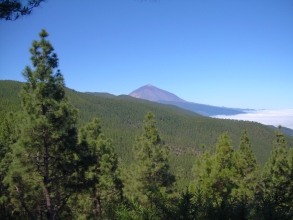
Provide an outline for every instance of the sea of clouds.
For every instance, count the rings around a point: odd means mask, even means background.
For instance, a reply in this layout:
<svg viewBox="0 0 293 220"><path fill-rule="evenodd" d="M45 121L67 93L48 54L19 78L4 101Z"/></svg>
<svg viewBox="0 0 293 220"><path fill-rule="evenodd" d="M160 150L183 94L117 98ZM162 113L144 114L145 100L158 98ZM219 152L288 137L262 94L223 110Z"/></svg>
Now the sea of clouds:
<svg viewBox="0 0 293 220"><path fill-rule="evenodd" d="M226 119L232 119L249 121L253 121L261 123L267 125L273 125L277 127L281 125L288 128L293 129L293 109L283 109L279 110L254 110L248 111L244 114L232 115L226 116L228 115L221 115L213 116L211 117Z"/></svg>

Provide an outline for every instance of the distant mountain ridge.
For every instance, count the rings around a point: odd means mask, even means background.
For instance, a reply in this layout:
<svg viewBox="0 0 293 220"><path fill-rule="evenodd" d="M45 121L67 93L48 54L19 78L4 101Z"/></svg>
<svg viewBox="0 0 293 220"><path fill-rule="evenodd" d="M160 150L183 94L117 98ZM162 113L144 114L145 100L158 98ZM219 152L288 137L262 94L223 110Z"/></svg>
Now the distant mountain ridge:
<svg viewBox="0 0 293 220"><path fill-rule="evenodd" d="M244 109L232 108L220 107L202 104L190 102L181 103L177 102L173 102L162 100L161 99L158 103L175 105L181 108L187 109L202 115L205 116L227 115L231 115L242 114L246 113Z"/></svg>
<svg viewBox="0 0 293 220"><path fill-rule="evenodd" d="M137 89L130 93L129 96L131 96L137 98L143 99L151 101L159 102L161 100L176 102L187 102L172 93L169 92L158 88L150 84L148 84Z"/></svg>
<svg viewBox="0 0 293 220"><path fill-rule="evenodd" d="M233 115L246 113L246 109L230 108L213 106L209 105L202 104L190 102L184 100L172 93L161 89L154 86L150 84L148 84L137 89L130 93L129 96L156 102L164 104L174 105L184 109L190 110L197 113L205 116L226 115Z"/></svg>

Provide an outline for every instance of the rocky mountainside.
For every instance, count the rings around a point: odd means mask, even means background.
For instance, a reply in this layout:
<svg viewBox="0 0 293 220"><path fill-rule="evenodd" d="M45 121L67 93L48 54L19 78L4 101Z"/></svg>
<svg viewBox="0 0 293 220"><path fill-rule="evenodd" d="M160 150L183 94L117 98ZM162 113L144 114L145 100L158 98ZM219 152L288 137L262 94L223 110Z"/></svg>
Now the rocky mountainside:
<svg viewBox="0 0 293 220"><path fill-rule="evenodd" d="M129 96L131 96L137 98L158 102L162 100L166 101L177 102L187 102L172 93L169 92L158 88L150 84L148 84L137 89L130 93Z"/></svg>

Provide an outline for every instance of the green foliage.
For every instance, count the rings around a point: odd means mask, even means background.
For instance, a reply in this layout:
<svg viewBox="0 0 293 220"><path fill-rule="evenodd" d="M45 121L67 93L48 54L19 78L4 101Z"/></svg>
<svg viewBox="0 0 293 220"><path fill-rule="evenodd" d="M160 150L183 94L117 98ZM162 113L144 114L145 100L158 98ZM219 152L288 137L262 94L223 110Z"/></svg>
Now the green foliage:
<svg viewBox="0 0 293 220"><path fill-rule="evenodd" d="M184 173L189 172L196 155L203 152L202 145L213 146L217 143L217 137L227 131L236 147L239 145L239 138L243 130L248 130L253 152L256 156L258 164L263 166L270 156L274 134L273 129L258 123L244 121L217 119L198 116L188 114L189 111L178 111L179 108L160 104L125 96L115 96L111 98L100 97L65 89L66 95L72 104L79 109L79 115L77 125L79 127L83 126L91 121L94 117L102 118L101 125L105 136L112 139L113 147L122 163L129 164L133 161L132 148L136 136L139 135L139 129L142 125L142 119L149 110L157 116L157 126L164 141L171 149L171 166L173 170L178 168L173 167L173 162L177 163L177 159L182 161L187 166L182 166ZM0 101L0 118L5 116L8 111L16 111L21 108L17 94L22 84L18 82L10 81L0 81L0 94L2 94ZM289 148L293 147L293 137L286 136ZM189 164L187 164L184 158L188 158ZM187 175L186 179L190 179L190 175ZM177 157L176 162L172 159ZM173 157L172 154L177 154ZM180 185L185 185L181 182Z"/></svg>
<svg viewBox="0 0 293 220"><path fill-rule="evenodd" d="M235 169L233 157L234 152L231 145L231 141L227 133L219 137L219 141L217 145L215 154L212 155L211 152L208 151L202 155L200 159L197 160L194 170L196 177L196 185L200 187L204 194L204 197L209 198L216 201L220 200L224 196L230 196L233 188L235 184L234 179L236 170Z"/></svg>
<svg viewBox="0 0 293 220"><path fill-rule="evenodd" d="M283 133L280 132L281 126L279 128L276 132L276 139L274 142L274 148L272 152L272 155L265 167L262 176L262 178L259 184L257 196L260 202L258 204L258 208L263 215L267 218L276 219L293 219L293 212L292 203L293 199L292 168L292 150L290 155L288 152L287 144Z"/></svg>
<svg viewBox="0 0 293 220"><path fill-rule="evenodd" d="M72 104L79 109L79 115L76 126L80 127L90 122L95 117L101 118L101 126L106 137L112 139L115 151L123 163L130 164L133 160L132 151L132 147L134 143L135 137L139 135L139 131L142 127L142 119L149 110L156 115L157 121L157 126L164 141L170 148L172 154L181 155L185 154L194 155L202 153L201 145L212 146L216 144L218 136L226 132L229 134L235 146L239 146L239 138L243 130L247 130L250 135L250 139L252 146L252 151L256 155L257 161L260 165L264 165L270 156L274 134L274 130L264 125L257 123L244 121L217 119L199 116L187 110L181 110L177 107L160 104L125 96L120 96L100 97L74 91L75 90L65 89L66 95ZM0 121L5 116L8 111L17 111L20 107L20 101L17 96L22 83L10 81L0 81L0 97L1 103L8 103L0 106ZM293 137L286 136L288 147L293 148ZM191 167L194 161L190 159L190 163L186 166Z"/></svg>
<svg viewBox="0 0 293 220"><path fill-rule="evenodd" d="M30 218L39 218L46 215L50 219L54 219L63 215L66 209L66 201L74 192L78 192L82 183L82 176L88 165L84 161L84 156L88 152L87 149L77 145L77 132L75 125L77 115L77 111L74 107L70 105L65 97L64 84L63 78L59 70L53 73L54 69L58 67L58 59L50 42L46 40L48 33L43 29L40 34L41 41L33 41L30 51L34 70L29 67L26 67L23 74L27 82L23 87L20 94L22 109L19 122L20 126L20 135L17 142L12 147L13 160L6 175L4 182L8 187L10 194L11 202L17 212L26 212Z"/></svg>
<svg viewBox="0 0 293 220"><path fill-rule="evenodd" d="M250 138L249 138L247 130L244 130L240 139L240 143L239 150L237 156L237 161L238 161L237 165L240 165L236 168L241 169L241 175L242 177L247 175L247 174L251 173L256 170L257 162L255 156L252 151L252 146L250 142Z"/></svg>
<svg viewBox="0 0 293 220"><path fill-rule="evenodd" d="M171 172L168 160L169 150L167 146L163 146L158 130L155 124L154 116L152 113L148 113L145 118L142 135L136 139L136 143L133 149L135 156L135 163L129 168L130 172L125 171L126 173L124 179L124 195L131 201L136 201L141 205L150 209L154 212L158 211L158 205L162 205L160 201L167 201L172 195L174 190L173 185L175 181L175 177Z"/></svg>
<svg viewBox="0 0 293 220"><path fill-rule="evenodd" d="M281 127L280 131L285 134L291 136L293 136L293 130L289 128L283 127ZM270 127L275 130L278 130L280 128L271 125L268 127Z"/></svg>
<svg viewBox="0 0 293 220"><path fill-rule="evenodd" d="M5 119L6 115L10 112L15 112L19 111L21 106L20 103L20 99L18 95L23 84L19 82L7 80L4 81L0 81L0 99L1 103L0 108L0 123Z"/></svg>
<svg viewBox="0 0 293 220"><path fill-rule="evenodd" d="M6 116L0 127L0 204L1 210L5 210L0 212L0 219L7 219L11 218L11 212L13 209L10 199L9 194L8 187L3 182L4 179L7 174L8 170L13 158L12 155L12 151L11 146L16 143L18 138L19 138L19 131L17 126L17 122L19 118L17 116L19 115L10 113L6 115Z"/></svg>
<svg viewBox="0 0 293 220"><path fill-rule="evenodd" d="M181 110L177 107L155 103L126 96L109 96L105 97L95 96L66 89L66 95L72 104L79 109L79 115L76 126L80 127L90 122L95 117L101 118L101 126L106 137L112 139L114 148L118 156L123 163L130 164L133 159L132 152L132 147L134 143L135 137L139 135L139 131L142 127L142 122L141 120L148 111L155 113L157 120L157 126L164 141L170 148L171 152L177 155L188 154L196 155L202 152L201 145L212 146L216 144L218 136L226 132L229 134L235 146L239 146L239 138L243 130L247 130L250 135L250 139L252 146L252 151L256 155L257 161L260 165L264 165L270 156L274 134L274 130L264 125L254 122L231 120L217 119L199 116L187 110ZM0 101L8 104L0 107L0 117L5 115L8 111L17 111L20 107L20 102L17 96L22 83L10 81L0 81ZM293 148L293 137L286 136L288 147ZM193 160L190 160L188 167L192 166Z"/></svg>
<svg viewBox="0 0 293 220"><path fill-rule="evenodd" d="M197 159L194 169L195 177L195 181L191 183L190 188L191 192L196 193L200 192L203 197L196 197L196 199L204 197L202 205L204 212L208 219L251 219L253 212L254 193L256 182L256 177L257 167L256 160L251 150L251 145L246 131L244 131L240 141L240 146L238 151L234 151L231 144L231 140L227 133L220 136L214 153L212 150L207 151Z"/></svg>
<svg viewBox="0 0 293 220"><path fill-rule="evenodd" d="M85 190L82 194L78 194L76 198L74 196L70 202L77 218L80 219L93 219L91 218L100 219L113 219L115 216L115 209L121 201L122 193L122 183L120 179L120 173L118 167L118 160L113 148L110 138L106 140L104 136L101 132L100 120L96 118L90 123L79 130L79 142L88 146L90 150L94 156L94 160L86 173L87 185L84 185Z"/></svg>

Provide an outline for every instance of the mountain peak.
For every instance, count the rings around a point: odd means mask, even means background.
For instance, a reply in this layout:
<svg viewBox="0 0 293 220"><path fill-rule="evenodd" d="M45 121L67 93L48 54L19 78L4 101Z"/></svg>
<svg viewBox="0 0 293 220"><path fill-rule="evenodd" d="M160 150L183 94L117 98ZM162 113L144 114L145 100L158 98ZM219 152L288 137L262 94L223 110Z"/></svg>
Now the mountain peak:
<svg viewBox="0 0 293 220"><path fill-rule="evenodd" d="M173 94L169 92L158 88L150 84L145 85L135 90L128 95L137 98L146 99L146 100L158 102L159 101L167 101L182 102L186 102L186 101Z"/></svg>

